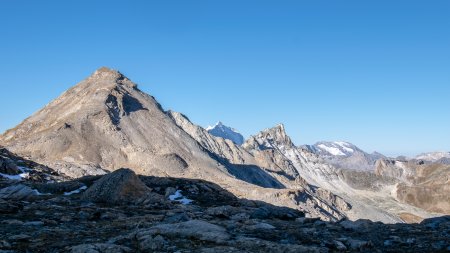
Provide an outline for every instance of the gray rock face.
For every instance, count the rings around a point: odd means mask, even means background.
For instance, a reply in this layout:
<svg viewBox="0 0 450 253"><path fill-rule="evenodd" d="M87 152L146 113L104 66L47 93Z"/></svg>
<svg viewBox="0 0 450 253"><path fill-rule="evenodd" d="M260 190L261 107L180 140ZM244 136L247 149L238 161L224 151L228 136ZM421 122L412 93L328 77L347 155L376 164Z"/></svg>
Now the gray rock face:
<svg viewBox="0 0 450 253"><path fill-rule="evenodd" d="M104 176L96 182L84 192L83 199L91 201L112 204L118 204L133 203L148 197L151 193L149 188L138 178L134 172L128 169L120 169L112 173ZM158 198L155 193L152 197L157 201L162 201L162 195Z"/></svg>
<svg viewBox="0 0 450 253"><path fill-rule="evenodd" d="M261 150L270 149L277 146L285 146L286 148L290 148L295 147L291 139L286 133L285 128L283 124L280 124L275 127L262 131L256 135L249 138L242 146L248 150Z"/></svg>

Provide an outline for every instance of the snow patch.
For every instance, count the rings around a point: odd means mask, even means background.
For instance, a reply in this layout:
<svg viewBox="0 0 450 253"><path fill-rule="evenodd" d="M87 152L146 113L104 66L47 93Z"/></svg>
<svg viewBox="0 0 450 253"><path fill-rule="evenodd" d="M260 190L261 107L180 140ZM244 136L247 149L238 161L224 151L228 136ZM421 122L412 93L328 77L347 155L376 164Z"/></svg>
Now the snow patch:
<svg viewBox="0 0 450 253"><path fill-rule="evenodd" d="M68 192L64 192L65 197L66 196L70 196L71 195L80 193L80 192L85 190L89 187L85 186L83 186L78 189Z"/></svg>
<svg viewBox="0 0 450 253"><path fill-rule="evenodd" d="M169 200L173 201L178 202L184 205L188 205L192 203L194 201L189 199L188 199L181 194L182 191L181 190L177 190L175 193L175 194L169 196Z"/></svg>
<svg viewBox="0 0 450 253"><path fill-rule="evenodd" d="M354 151L353 149L349 148L350 144L346 142L335 142L335 144L339 145L341 148L350 153L353 153Z"/></svg>
<svg viewBox="0 0 450 253"><path fill-rule="evenodd" d="M0 177L1 176L5 178L7 178L11 180L22 181L20 180L25 179L29 177L29 173L28 172L24 172L26 173L22 173L17 175L12 175L0 173Z"/></svg>
<svg viewBox="0 0 450 253"><path fill-rule="evenodd" d="M318 147L335 156L344 156L347 155L343 153L340 149L333 147L329 147L323 144L319 144L321 145L318 145Z"/></svg>
<svg viewBox="0 0 450 253"><path fill-rule="evenodd" d="M34 189L33 188L33 193L35 193L35 194L40 196L51 195L50 193L40 193L38 190Z"/></svg>

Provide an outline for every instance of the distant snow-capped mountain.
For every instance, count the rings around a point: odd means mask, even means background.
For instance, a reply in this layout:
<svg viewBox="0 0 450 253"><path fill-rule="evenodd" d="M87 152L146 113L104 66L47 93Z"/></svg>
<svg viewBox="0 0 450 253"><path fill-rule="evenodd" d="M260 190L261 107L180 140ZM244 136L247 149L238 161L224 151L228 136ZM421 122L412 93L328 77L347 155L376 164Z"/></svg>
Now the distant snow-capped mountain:
<svg viewBox="0 0 450 253"><path fill-rule="evenodd" d="M219 121L216 125L212 126L208 126L206 129L210 134L214 136L219 137L233 141L234 143L238 145L242 145L244 143L244 139L243 135L233 128L229 127L225 125L221 122Z"/></svg>
<svg viewBox="0 0 450 253"><path fill-rule="evenodd" d="M328 142L322 141L310 146L309 146L312 151L317 154L324 156L337 156L348 157L352 155L357 151L361 151L359 148L354 145L350 143L341 141L333 142Z"/></svg>
<svg viewBox="0 0 450 253"><path fill-rule="evenodd" d="M348 142L341 141L331 142L323 141L317 143L313 145L307 145L303 146L303 147L327 160L330 163L340 168L362 170L373 170L376 162L378 159L385 158L385 156L379 153L375 152L371 154L367 153L356 146Z"/></svg>
<svg viewBox="0 0 450 253"><path fill-rule="evenodd" d="M446 164L450 164L450 152L431 152L427 153L424 153L419 155L414 158L417 160L422 160L428 162Z"/></svg>

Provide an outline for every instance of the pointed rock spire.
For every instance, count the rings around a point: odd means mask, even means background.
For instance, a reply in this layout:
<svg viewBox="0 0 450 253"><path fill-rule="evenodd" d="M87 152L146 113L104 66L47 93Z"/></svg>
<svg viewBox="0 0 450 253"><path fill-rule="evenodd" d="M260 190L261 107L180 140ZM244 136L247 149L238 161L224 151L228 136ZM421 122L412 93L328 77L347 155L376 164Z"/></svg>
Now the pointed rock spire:
<svg viewBox="0 0 450 253"><path fill-rule="evenodd" d="M274 145L279 147L283 146L287 148L291 148L295 146L294 145L291 139L286 133L285 128L283 124L278 124L276 126L262 131L256 135L249 138L244 145L244 147L249 148L255 148L256 143L258 147L265 147L270 148Z"/></svg>

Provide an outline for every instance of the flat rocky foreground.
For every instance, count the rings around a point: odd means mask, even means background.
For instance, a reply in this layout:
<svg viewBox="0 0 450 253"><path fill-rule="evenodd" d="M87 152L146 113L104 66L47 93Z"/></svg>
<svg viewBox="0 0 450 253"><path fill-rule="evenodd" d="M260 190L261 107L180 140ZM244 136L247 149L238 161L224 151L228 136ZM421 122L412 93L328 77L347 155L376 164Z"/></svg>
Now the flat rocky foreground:
<svg viewBox="0 0 450 253"><path fill-rule="evenodd" d="M0 252L77 252L221 252L450 252L450 217L442 217L424 221L420 224L398 224L390 225L362 220L354 222L346 220L333 223L304 217L303 213L292 209L273 206L265 203L238 199L215 184L198 180L146 177L138 177L130 170L122 169L102 177L87 177L74 181L52 184L44 183L0 181Z"/></svg>

